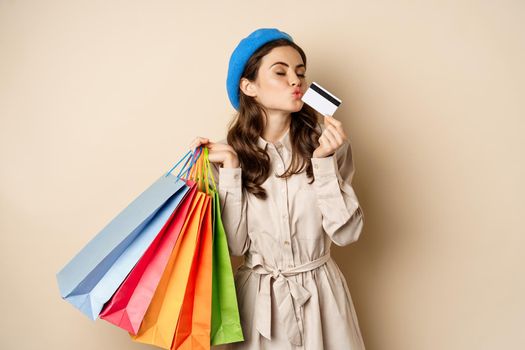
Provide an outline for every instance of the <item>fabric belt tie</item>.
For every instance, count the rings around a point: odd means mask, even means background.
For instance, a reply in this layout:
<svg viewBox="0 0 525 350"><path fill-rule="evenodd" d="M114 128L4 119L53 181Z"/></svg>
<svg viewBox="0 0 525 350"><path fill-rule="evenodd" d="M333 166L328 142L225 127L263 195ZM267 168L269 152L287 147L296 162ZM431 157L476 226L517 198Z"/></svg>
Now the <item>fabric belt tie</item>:
<svg viewBox="0 0 525 350"><path fill-rule="evenodd" d="M302 345L302 337L299 326L299 320L296 316L296 311L295 307L301 308L311 296L310 292L300 284L288 277L313 270L323 265L331 258L330 251L319 258L304 264L283 270L265 265L263 257L259 254L255 253L247 253L244 265L252 269L255 273L259 274L259 285L255 301L255 318L256 328L260 334L271 341L271 324L272 316L271 295L272 289L278 306L279 314L279 318L285 328L289 341L296 346ZM273 288L271 288L271 279L274 278Z"/></svg>

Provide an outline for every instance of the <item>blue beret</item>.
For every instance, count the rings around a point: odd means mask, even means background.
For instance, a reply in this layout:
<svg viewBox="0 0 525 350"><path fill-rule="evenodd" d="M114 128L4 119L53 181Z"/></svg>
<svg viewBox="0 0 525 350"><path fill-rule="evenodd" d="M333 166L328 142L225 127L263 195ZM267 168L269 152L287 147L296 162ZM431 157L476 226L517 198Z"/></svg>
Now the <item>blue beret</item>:
<svg viewBox="0 0 525 350"><path fill-rule="evenodd" d="M238 111L239 105L239 85L241 77L247 62L255 51L266 43L279 39L286 39L293 42L292 37L288 34L275 28L260 28L251 33L251 34L240 41L230 57L226 85L229 99L234 108Z"/></svg>

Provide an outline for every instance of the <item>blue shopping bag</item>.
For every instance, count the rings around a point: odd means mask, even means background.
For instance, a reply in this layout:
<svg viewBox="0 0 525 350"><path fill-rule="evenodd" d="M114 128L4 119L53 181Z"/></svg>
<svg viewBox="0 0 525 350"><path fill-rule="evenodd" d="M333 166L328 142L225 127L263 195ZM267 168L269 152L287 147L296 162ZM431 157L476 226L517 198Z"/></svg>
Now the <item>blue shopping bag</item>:
<svg viewBox="0 0 525 350"><path fill-rule="evenodd" d="M93 320L97 318L104 305L111 297L161 230L188 192L190 188L181 177L170 174L191 152L190 150L171 170L157 180L122 211L110 222L66 265L57 274L57 280L62 298L69 302ZM198 157L195 153L201 149L196 149L191 160L188 172ZM181 172L186 168L188 157Z"/></svg>

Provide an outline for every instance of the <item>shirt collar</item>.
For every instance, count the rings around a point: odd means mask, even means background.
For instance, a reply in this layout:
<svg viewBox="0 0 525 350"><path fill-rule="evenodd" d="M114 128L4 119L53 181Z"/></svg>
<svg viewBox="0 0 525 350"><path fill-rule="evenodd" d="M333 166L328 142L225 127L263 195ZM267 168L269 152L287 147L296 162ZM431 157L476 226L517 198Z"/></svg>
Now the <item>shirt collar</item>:
<svg viewBox="0 0 525 350"><path fill-rule="evenodd" d="M273 144L277 147L281 145L285 147L289 153L291 150L290 131L290 127L289 127L283 136L277 141ZM267 145L272 143L267 141L260 136L259 136L257 141L258 145L261 149L265 150Z"/></svg>

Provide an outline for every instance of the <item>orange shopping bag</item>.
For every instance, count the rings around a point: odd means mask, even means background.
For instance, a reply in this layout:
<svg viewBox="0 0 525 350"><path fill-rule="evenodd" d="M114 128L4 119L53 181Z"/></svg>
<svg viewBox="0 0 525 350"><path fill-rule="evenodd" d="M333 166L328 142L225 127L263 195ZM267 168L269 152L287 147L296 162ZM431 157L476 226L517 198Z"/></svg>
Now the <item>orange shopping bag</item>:
<svg viewBox="0 0 525 350"><path fill-rule="evenodd" d="M208 149L205 147L203 152L192 171L192 175L190 177L194 178L199 189L205 190L209 205L206 208L201 228L202 229L199 241L198 253L194 260L181 312L179 318L172 347L172 350L194 350L201 349L210 350L212 294L212 242L213 236L212 213L212 197L208 182L209 165L208 158Z"/></svg>

